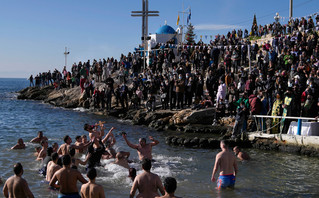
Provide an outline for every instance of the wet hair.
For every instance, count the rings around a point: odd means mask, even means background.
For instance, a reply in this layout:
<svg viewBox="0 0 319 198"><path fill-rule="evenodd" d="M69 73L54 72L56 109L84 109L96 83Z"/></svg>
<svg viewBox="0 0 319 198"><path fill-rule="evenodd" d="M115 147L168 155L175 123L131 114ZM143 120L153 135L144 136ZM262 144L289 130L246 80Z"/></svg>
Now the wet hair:
<svg viewBox="0 0 319 198"><path fill-rule="evenodd" d="M91 168L89 169L88 169L87 173L87 177L91 180L95 179L97 175L96 169L95 168Z"/></svg>
<svg viewBox="0 0 319 198"><path fill-rule="evenodd" d="M16 163L14 166L13 170L15 174L15 175L19 175L23 170L23 168L21 163Z"/></svg>
<svg viewBox="0 0 319 198"><path fill-rule="evenodd" d="M57 163L58 165L62 167L63 166L62 161L62 157L59 157Z"/></svg>
<svg viewBox="0 0 319 198"><path fill-rule="evenodd" d="M224 147L228 147L229 145L228 141L226 140L221 140L220 143L224 145L226 146Z"/></svg>
<svg viewBox="0 0 319 198"><path fill-rule="evenodd" d="M59 158L59 156L57 152L54 152L54 154L53 152L51 156L52 160L53 161L54 161Z"/></svg>
<svg viewBox="0 0 319 198"><path fill-rule="evenodd" d="M48 147L47 150L47 156L51 156L53 152L53 148L52 147Z"/></svg>
<svg viewBox="0 0 319 198"><path fill-rule="evenodd" d="M72 147L69 148L69 153L72 158L75 154L75 149Z"/></svg>
<svg viewBox="0 0 319 198"><path fill-rule="evenodd" d="M129 176L132 180L133 182L136 176L136 169L134 168L129 168Z"/></svg>
<svg viewBox="0 0 319 198"><path fill-rule="evenodd" d="M151 160L147 158L145 158L144 160L143 158L142 164L142 168L146 171L150 171L151 167L152 167Z"/></svg>
<svg viewBox="0 0 319 198"><path fill-rule="evenodd" d="M63 139L64 141L66 143L69 137L67 134L66 137L65 135Z"/></svg>
<svg viewBox="0 0 319 198"><path fill-rule="evenodd" d="M82 137L80 136L76 136L75 139L77 140Z"/></svg>
<svg viewBox="0 0 319 198"><path fill-rule="evenodd" d="M38 135L42 134L40 135L43 136L43 132L42 131L38 131Z"/></svg>
<svg viewBox="0 0 319 198"><path fill-rule="evenodd" d="M63 155L62 158L62 164L65 165L70 165L71 161L71 159L70 155Z"/></svg>
<svg viewBox="0 0 319 198"><path fill-rule="evenodd" d="M177 183L175 178L171 177L167 177L167 179L166 177L163 183L165 188L165 191L168 193L174 193L177 187Z"/></svg>
<svg viewBox="0 0 319 198"><path fill-rule="evenodd" d="M88 129L90 126L90 125L86 123L85 125L84 123L84 130L88 131Z"/></svg>

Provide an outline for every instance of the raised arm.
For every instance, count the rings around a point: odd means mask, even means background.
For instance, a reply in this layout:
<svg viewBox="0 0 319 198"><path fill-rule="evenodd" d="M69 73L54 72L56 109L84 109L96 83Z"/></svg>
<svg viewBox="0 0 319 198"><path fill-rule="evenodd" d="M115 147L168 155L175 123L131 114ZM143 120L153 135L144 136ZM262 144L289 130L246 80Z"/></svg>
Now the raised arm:
<svg viewBox="0 0 319 198"><path fill-rule="evenodd" d="M152 142L150 144L151 146L155 146L155 145L159 144L159 141L154 139L152 136L149 136L149 138Z"/></svg>
<svg viewBox="0 0 319 198"><path fill-rule="evenodd" d="M122 136L129 147L134 148L132 149L137 149L138 147L138 145L133 144L127 140L126 134L122 134Z"/></svg>
<svg viewBox="0 0 319 198"><path fill-rule="evenodd" d="M114 137L113 135L112 132L116 128L113 127L109 131L106 136L103 138L102 143L104 144L110 136L113 136ZM115 139L115 138L114 139Z"/></svg>

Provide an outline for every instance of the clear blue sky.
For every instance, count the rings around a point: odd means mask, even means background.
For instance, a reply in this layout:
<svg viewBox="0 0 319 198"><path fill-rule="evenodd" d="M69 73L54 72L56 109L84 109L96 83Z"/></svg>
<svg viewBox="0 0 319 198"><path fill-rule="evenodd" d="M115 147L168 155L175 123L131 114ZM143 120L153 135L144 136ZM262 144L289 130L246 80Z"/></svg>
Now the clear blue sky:
<svg viewBox="0 0 319 198"><path fill-rule="evenodd" d="M141 18L131 17L131 10L141 10L141 0L11 0L0 0L0 77L19 77L26 78L33 74L40 72L57 69L62 70L64 63L64 50L66 46L71 50L68 59L68 70L72 63L80 61L111 57L118 58L122 52L126 54L141 43ZM210 41L205 39L205 35L215 35L219 33L224 34L235 28L250 29L254 14L256 14L258 24L272 23L276 11L280 16L289 17L289 0L166 0L149 0L149 10L159 10L161 16L149 18L149 32L154 33L165 21L175 29L177 28L176 24L178 11L182 11L182 4L186 8L190 5L192 14L191 21L195 28L195 34L203 36L204 43ZM294 0L294 17L306 16L314 13L319 12L319 0Z"/></svg>

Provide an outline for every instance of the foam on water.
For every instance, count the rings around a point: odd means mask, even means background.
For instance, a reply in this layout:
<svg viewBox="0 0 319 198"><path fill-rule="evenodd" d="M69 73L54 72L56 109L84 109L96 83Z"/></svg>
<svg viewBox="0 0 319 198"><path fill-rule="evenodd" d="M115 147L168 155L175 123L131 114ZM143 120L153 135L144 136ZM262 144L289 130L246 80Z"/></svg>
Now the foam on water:
<svg viewBox="0 0 319 198"><path fill-rule="evenodd" d="M78 107L73 109L75 111L83 112L87 112L89 110L82 107Z"/></svg>

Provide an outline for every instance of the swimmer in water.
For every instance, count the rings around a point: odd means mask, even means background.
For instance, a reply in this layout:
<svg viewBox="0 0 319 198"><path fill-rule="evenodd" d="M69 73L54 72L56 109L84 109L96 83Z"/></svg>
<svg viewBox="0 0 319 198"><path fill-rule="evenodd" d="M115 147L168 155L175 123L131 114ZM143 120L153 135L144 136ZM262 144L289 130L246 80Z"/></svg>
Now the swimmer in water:
<svg viewBox="0 0 319 198"><path fill-rule="evenodd" d="M83 184L87 183L87 181L78 170L73 169L72 170L70 166L71 164L71 159L70 155L66 155L62 156L62 161L63 167L56 172L55 173L52 178L49 184L52 187L59 189L59 193L58 197L61 198L81 198L78 192L77 183L77 181L79 181ZM57 185L56 183L58 180L59 184Z"/></svg>
<svg viewBox="0 0 319 198"><path fill-rule="evenodd" d="M152 147L157 145L158 143L159 145L159 141L154 139L152 136L149 136L149 139L153 142L149 143L146 143L146 139L144 138L140 138L139 140L139 144L133 144L127 140L127 136L126 133L122 133L122 135L128 146L132 148L137 150L140 162L141 161L146 158L152 160Z"/></svg>
<svg viewBox="0 0 319 198"><path fill-rule="evenodd" d="M12 176L6 181L4 185L3 190L4 197L17 197L30 198L34 198L34 196L30 189L26 180L22 178L24 171L22 166L21 163L16 163L18 164L15 164L13 169L15 174L16 175Z"/></svg>
<svg viewBox="0 0 319 198"><path fill-rule="evenodd" d="M46 157L47 153L48 144L47 140L43 140L45 139L41 140L41 144L42 148L38 155L36 160L40 161L41 160L42 160Z"/></svg>
<svg viewBox="0 0 319 198"><path fill-rule="evenodd" d="M139 192L139 194L135 197L154 197L159 196L158 191L159 190L163 196L165 193L164 188L161 181L160 177L150 171L152 166L151 161L150 159L144 159L142 162L142 167L144 171L144 172L135 177L130 193L130 198L133 198L138 188Z"/></svg>
<svg viewBox="0 0 319 198"><path fill-rule="evenodd" d="M39 131L37 137L34 138L29 142L34 143L39 143L43 140L49 141L48 140L48 138L44 136L43 137L43 132L41 131Z"/></svg>
<svg viewBox="0 0 319 198"><path fill-rule="evenodd" d="M11 148L12 149L25 149L25 145L22 138L19 138L16 145Z"/></svg>
<svg viewBox="0 0 319 198"><path fill-rule="evenodd" d="M89 178L89 182L87 183L82 185L81 190L81 197L84 198L105 198L105 195L103 187L100 185L95 183L95 179L97 175L96 169L94 168L92 168L87 171L87 177Z"/></svg>
<svg viewBox="0 0 319 198"><path fill-rule="evenodd" d="M130 167L128 163L128 158L130 155L130 153L129 152L125 152L121 151L116 154L116 159L114 163L115 164L116 164L125 168L130 169Z"/></svg>
<svg viewBox="0 0 319 198"><path fill-rule="evenodd" d="M249 155L246 153L242 151L241 151L240 147L236 146L233 148L233 150L235 154L241 161L245 160L249 160L251 159Z"/></svg>
<svg viewBox="0 0 319 198"><path fill-rule="evenodd" d="M228 187L230 188L234 188L235 182L235 178L238 172L237 163L236 157L229 151L228 146L226 141L222 140L221 142L220 140L220 147L223 150L216 155L215 163L211 178L211 181L214 182L216 181L215 175L217 172L220 168L220 172L217 184L217 188L219 189Z"/></svg>
<svg viewBox="0 0 319 198"><path fill-rule="evenodd" d="M59 155L55 152L51 155L52 161L49 162L47 166L46 177L46 181L50 182L50 181L52 178L54 174L54 173L60 169L61 169L61 166L57 164L59 157Z"/></svg>
<svg viewBox="0 0 319 198"><path fill-rule="evenodd" d="M167 177L167 179L166 177L163 183L165 192L165 195L160 197L155 197L158 198L180 198L174 195L174 194L176 190L177 186L177 183L175 178L171 177Z"/></svg>

